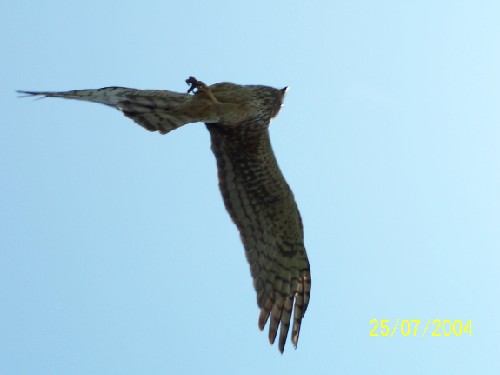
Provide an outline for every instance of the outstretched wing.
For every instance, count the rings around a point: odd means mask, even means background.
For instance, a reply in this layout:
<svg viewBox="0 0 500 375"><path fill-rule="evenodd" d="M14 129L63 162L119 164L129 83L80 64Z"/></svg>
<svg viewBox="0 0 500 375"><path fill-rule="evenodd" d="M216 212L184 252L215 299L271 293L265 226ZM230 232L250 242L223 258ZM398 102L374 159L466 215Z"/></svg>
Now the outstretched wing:
<svg viewBox="0 0 500 375"><path fill-rule="evenodd" d="M225 206L239 230L245 249L257 295L257 303L261 310L258 322L261 331L270 317L269 338L272 345L276 337L278 328L281 324L279 338L279 350L283 352L293 313L292 342L296 347L300 330L301 322L309 302L311 281L309 263L304 245L302 221L294 197L279 168L271 147L268 129L269 123L255 123L247 122L231 128L215 124L206 124L211 136L211 146L217 160L219 183Z"/></svg>
<svg viewBox="0 0 500 375"><path fill-rule="evenodd" d="M211 107L212 103L207 98L201 95L191 95L165 90L140 90L122 87L108 87L99 89L75 90L60 92L32 91L17 91L32 96L55 97L85 101L104 104L122 111L126 117L130 118L149 131L158 131L165 134L187 123L202 122L211 122L219 120Z"/></svg>

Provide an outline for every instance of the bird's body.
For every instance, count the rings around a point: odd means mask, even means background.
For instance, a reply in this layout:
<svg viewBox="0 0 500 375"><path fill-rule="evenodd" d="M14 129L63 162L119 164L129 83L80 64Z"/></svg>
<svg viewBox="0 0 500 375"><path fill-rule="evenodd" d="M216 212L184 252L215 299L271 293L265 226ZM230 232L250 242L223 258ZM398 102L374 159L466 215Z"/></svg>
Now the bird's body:
<svg viewBox="0 0 500 375"><path fill-rule="evenodd" d="M116 108L148 130L164 134L188 123L204 121L210 133L212 149L217 160L219 183L225 206L239 230L257 293L257 303L261 310L258 325L262 330L270 317L269 338L273 344L280 325L279 348L282 353L290 325L292 323L292 342L297 345L301 322L308 305L311 281L309 264L304 245L302 221L292 193L279 168L271 146L268 129L271 119L277 115L283 102L285 89L279 90L267 86L220 83L208 86L192 77L185 81L193 85L189 91L197 90L194 95L162 90L138 90L120 87L110 87L94 90L77 90L62 92L22 92L31 95L66 98L100 103Z"/></svg>

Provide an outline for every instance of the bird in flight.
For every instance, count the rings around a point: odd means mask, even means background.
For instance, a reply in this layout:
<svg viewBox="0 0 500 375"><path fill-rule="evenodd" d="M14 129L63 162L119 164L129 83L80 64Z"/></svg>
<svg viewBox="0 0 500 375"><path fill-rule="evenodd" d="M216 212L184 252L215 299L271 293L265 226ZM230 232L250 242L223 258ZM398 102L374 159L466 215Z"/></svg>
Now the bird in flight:
<svg viewBox="0 0 500 375"><path fill-rule="evenodd" d="M257 303L260 310L258 325L262 331L269 320L269 341L273 344L280 328L278 346L283 353L289 329L292 324L291 341L296 348L303 318L309 302L311 283L310 267L304 244L303 224L292 191L281 173L271 146L268 128L272 119L276 117L283 103L286 89L280 89L259 85L239 85L231 83L219 83L208 86L192 76L185 81L191 86L186 94L165 90L141 90L119 87L58 92L30 91L18 91L29 96L52 97L80 100L104 104L117 109L147 130L165 134L188 123L204 122L210 134L212 150L217 162L219 186L226 209L239 231L257 294Z"/></svg>

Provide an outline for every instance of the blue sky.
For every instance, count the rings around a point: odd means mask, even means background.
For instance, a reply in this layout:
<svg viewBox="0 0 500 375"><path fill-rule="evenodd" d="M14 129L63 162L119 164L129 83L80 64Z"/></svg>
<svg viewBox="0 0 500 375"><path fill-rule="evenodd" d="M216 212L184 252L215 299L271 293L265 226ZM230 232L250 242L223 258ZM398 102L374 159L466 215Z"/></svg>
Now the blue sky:
<svg viewBox="0 0 500 375"><path fill-rule="evenodd" d="M500 5L496 1L452 1L194 2L113 2L14 1L0 4L2 134L0 145L0 374L112 374L219 373L464 374L499 374L500 305L498 301L500 232L500 49ZM302 213L312 274L312 293L297 351L288 343L283 356L257 328L258 311L248 267L238 233L225 211L217 186L216 167L205 126L196 123L164 136L145 131L116 111L100 105L72 101L18 99L15 90L63 90L117 85L145 89L187 90L184 80L191 74L209 84L223 81L290 87L281 113L271 126L272 145ZM472 320L473 336L370 337L370 319L413 319Z"/></svg>

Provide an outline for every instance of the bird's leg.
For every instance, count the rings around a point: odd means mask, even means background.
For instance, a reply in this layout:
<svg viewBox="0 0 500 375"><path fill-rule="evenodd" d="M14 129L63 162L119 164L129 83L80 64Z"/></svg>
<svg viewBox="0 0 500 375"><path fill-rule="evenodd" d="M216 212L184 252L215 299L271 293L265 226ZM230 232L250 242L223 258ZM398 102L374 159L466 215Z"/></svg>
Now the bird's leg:
<svg viewBox="0 0 500 375"><path fill-rule="evenodd" d="M219 102L212 92L208 86L207 86L202 82L198 81L198 89L196 93L196 95L203 95L209 98L212 102L216 103L220 103Z"/></svg>
<svg viewBox="0 0 500 375"><path fill-rule="evenodd" d="M194 92L196 96L197 95L203 95L207 97L212 101L215 103L219 103L219 102L207 85L201 81L198 81L195 77L191 76L185 81L190 85L191 85L187 93ZM196 89L196 92L193 91Z"/></svg>

